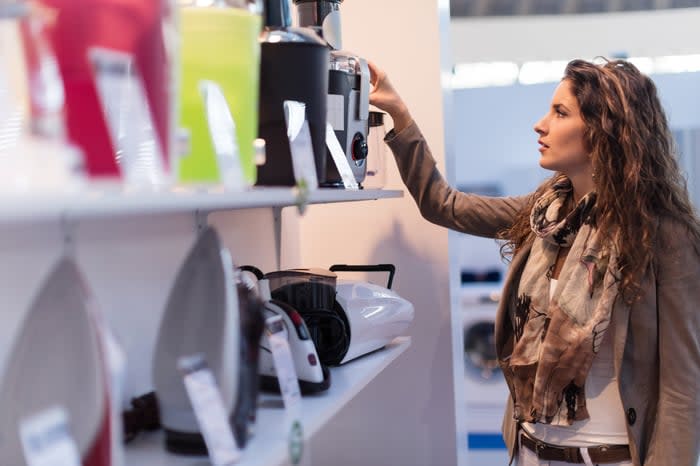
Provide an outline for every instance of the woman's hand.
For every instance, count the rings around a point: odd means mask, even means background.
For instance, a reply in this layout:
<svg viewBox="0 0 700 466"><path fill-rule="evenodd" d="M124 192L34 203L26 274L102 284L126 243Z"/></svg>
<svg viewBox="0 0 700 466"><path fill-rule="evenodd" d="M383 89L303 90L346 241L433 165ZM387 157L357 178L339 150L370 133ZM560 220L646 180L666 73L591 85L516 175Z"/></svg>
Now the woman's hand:
<svg viewBox="0 0 700 466"><path fill-rule="evenodd" d="M397 133L410 125L412 119L407 107L399 95L394 88L385 72L377 67L374 63L368 61L370 72L370 80L372 87L369 97L371 104L390 114L394 122L394 129Z"/></svg>

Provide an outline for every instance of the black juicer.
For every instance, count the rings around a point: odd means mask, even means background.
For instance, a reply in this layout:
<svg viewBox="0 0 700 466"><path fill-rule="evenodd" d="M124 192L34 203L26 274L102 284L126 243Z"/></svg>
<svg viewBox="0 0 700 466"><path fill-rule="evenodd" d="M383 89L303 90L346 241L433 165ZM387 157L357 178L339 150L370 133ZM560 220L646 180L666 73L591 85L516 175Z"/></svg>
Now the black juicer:
<svg viewBox="0 0 700 466"><path fill-rule="evenodd" d="M368 153L367 137L368 132L370 74L366 60L354 54L342 50L342 39L339 6L342 0L294 0L298 13L299 26L314 29L328 44L331 49L329 64L327 107L327 117L345 154L356 181L361 185L365 178L367 165L366 160ZM319 183L325 187L344 187L342 179L329 153L328 156L325 180Z"/></svg>
<svg viewBox="0 0 700 466"><path fill-rule="evenodd" d="M328 86L328 73L329 51L323 40L307 28L291 28L289 0L265 0L265 28L260 38L261 52L259 117L259 137L266 141L266 163L258 168L257 185L290 186L296 184L284 112L284 101L298 101L305 104L305 115L309 125L317 177L320 185L325 183L327 157L325 139L327 115L326 110L326 90Z"/></svg>

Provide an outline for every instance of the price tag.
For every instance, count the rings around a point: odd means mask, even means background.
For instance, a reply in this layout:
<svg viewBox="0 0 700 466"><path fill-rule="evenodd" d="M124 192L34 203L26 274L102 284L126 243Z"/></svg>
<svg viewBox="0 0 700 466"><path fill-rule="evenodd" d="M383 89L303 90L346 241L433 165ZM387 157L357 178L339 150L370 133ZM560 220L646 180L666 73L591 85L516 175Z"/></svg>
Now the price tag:
<svg viewBox="0 0 700 466"><path fill-rule="evenodd" d="M27 466L81 466L81 459L75 442L70 433L68 415L63 407L53 407L20 422L19 431Z"/></svg>
<svg viewBox="0 0 700 466"><path fill-rule="evenodd" d="M301 394L289 344L287 339L285 326L280 316L273 316L266 319L266 329L281 392L285 408L286 420L285 424L288 437L288 444L291 463L295 465L300 464L303 456L303 429L300 420L300 410Z"/></svg>
<svg viewBox="0 0 700 466"><path fill-rule="evenodd" d="M343 95L331 94L327 94L327 120L335 130L341 131L345 129L345 104Z"/></svg>
<svg viewBox="0 0 700 466"><path fill-rule="evenodd" d="M318 189L318 181L312 141L308 122L305 117L305 104L300 102L292 101L284 101L284 110L287 127L287 134L289 139L293 170L298 185L304 185L309 189Z"/></svg>
<svg viewBox="0 0 700 466"><path fill-rule="evenodd" d="M240 457L240 451L236 443L228 419L229 417L212 373L202 355L181 358L178 363L178 368L184 375L184 383L198 422L203 437L208 450L210 460L214 466L228 466L236 463Z"/></svg>
<svg viewBox="0 0 700 466"><path fill-rule="evenodd" d="M159 185L165 182L162 151L153 123L152 116L140 74L135 64L134 56L120 51L93 46L87 53L94 72L98 95L110 134L117 161L127 182L134 185Z"/></svg>
<svg viewBox="0 0 700 466"><path fill-rule="evenodd" d="M198 84L205 106L208 126L218 165L220 178L225 187L236 190L244 189L245 183L241 165L239 147L236 135L236 126L225 97L218 84L207 80L203 80Z"/></svg>
<svg viewBox="0 0 700 466"><path fill-rule="evenodd" d="M345 188L357 190L359 187L348 161L345 153L340 144L330 123L327 123L326 128L326 144L330 152L334 162L342 179Z"/></svg>

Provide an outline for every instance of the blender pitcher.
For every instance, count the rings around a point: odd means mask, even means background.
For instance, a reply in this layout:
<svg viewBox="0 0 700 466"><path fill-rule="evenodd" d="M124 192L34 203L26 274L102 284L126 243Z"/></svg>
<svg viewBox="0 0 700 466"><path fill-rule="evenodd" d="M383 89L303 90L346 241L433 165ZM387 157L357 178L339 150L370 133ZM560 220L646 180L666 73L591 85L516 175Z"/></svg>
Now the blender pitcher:
<svg viewBox="0 0 700 466"><path fill-rule="evenodd" d="M369 127L368 140L367 170L365 179L363 185L365 189L380 189L385 186L386 178L386 145L384 141L386 134L386 130L384 124L384 112L370 111L368 122Z"/></svg>
<svg viewBox="0 0 700 466"><path fill-rule="evenodd" d="M180 55L182 73L180 123L190 138L188 146L178 166L179 181L193 183L221 183L228 188L242 188L254 184L257 178L254 142L257 136L260 56L260 45L258 39L262 25L262 17L246 1L209 2L206 6L194 1L180 1L181 48Z"/></svg>

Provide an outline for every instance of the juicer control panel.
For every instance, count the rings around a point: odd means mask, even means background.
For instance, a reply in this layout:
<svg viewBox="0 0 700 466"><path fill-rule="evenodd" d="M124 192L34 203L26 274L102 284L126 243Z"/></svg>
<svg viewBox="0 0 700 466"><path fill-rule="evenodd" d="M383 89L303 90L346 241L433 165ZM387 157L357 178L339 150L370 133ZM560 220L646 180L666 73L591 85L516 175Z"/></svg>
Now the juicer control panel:
<svg viewBox="0 0 700 466"><path fill-rule="evenodd" d="M355 165L359 167L363 165L367 157L368 153L368 145L365 137L362 133L358 132L354 135L351 147L352 157Z"/></svg>

